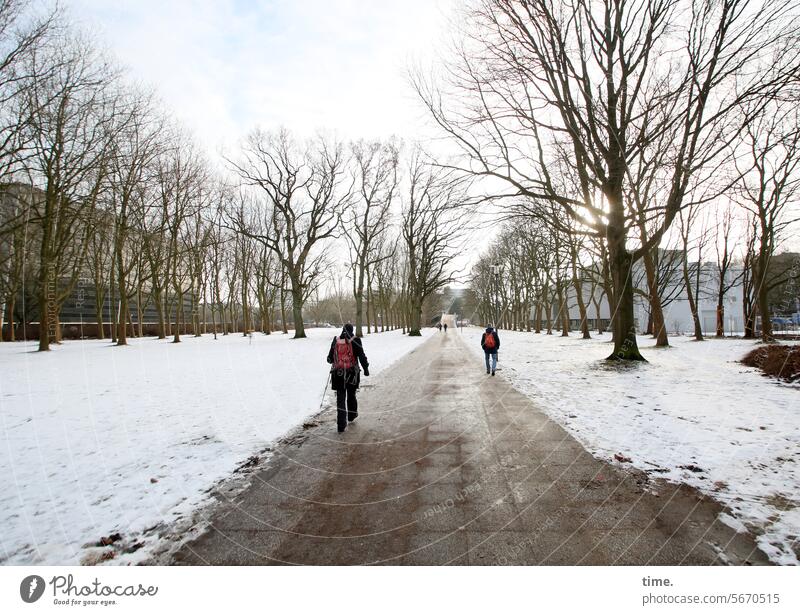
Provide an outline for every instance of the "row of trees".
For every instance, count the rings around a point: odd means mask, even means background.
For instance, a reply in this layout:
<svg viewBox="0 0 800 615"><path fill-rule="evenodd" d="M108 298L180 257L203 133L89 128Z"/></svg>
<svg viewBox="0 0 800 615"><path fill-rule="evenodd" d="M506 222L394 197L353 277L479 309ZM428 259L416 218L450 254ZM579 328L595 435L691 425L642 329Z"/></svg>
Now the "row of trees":
<svg viewBox="0 0 800 615"><path fill-rule="evenodd" d="M257 129L247 137L240 155L229 162L242 182L235 207L225 209L223 217L234 232L257 243L277 261L287 281L297 337L303 337L302 310L310 295L322 286L330 291L341 277L351 280L354 300L356 335L363 335L366 302L370 301L393 322L400 322L413 335L420 335L422 306L427 297L450 282L449 261L458 248L463 227L456 222L465 199L466 184L426 161L420 149L414 149L404 157L399 141L352 143L348 148L319 136L301 150L286 131L266 133ZM340 236L347 251L333 241Z"/></svg>
<svg viewBox="0 0 800 615"><path fill-rule="evenodd" d="M381 313L382 328L401 327L418 336L423 301L451 280L447 264L458 247L462 226L453 222L466 197L467 182L431 164L418 147L405 147L399 139L345 144L324 136L302 141L285 130L253 130L218 170L185 130L164 111L154 94L128 82L124 73L99 52L91 38L69 26L59 10L41 17L23 0L0 0L0 96L3 102L0 118L0 229L2 313L13 335L16 316L38 323L40 351L60 341L62 308L85 280L92 282L99 335L104 334L104 303L113 305L111 336L119 346L141 331L146 308L156 312L159 337L211 329L271 332L279 319L284 332L291 320L297 337L303 337L306 302L322 304L347 282L354 300L355 322L359 336Z"/></svg>
<svg viewBox="0 0 800 615"><path fill-rule="evenodd" d="M467 177L484 179L482 199L496 202L506 217L528 222L518 232L510 233L502 249L515 255L508 291L516 300L513 312L524 312L527 303L545 302L590 270L590 284L600 284L612 307L615 359L641 359L634 328L635 263L643 263L653 328L660 344L667 344L663 310L663 263L656 248L675 245L685 253L704 241L701 221L709 214L723 221L726 209L741 206L743 223L717 226L713 244L722 252L721 267L730 267L731 245L745 241L750 247L743 256L755 307L760 314L765 339L771 335L768 302L770 262L794 216L798 184L798 3L781 0L497 0L475 0L466 10L463 35L440 73L415 75L415 87L435 121L462 154L447 167ZM691 297L692 272L686 268L682 276Z"/></svg>
<svg viewBox="0 0 800 615"><path fill-rule="evenodd" d="M716 309L715 337L724 337L728 310L743 314L744 338L755 338L760 313L759 290L768 296L767 318L776 312L796 312L800 288L800 255L796 253L769 254L769 267L760 274L753 271L752 264L758 257L752 218L746 209L735 219L736 205L722 206L715 203L706 207L706 216L696 223L697 236L690 236L688 214L697 215L691 208L680 218L678 230L662 248L654 248L633 271L633 290L647 308L648 320L641 324L645 333L653 335L657 346L668 346L666 312L675 300L687 300L695 339L704 340L699 303L713 301ZM589 322L594 321L601 335L608 323L603 306L612 284L604 257L602 244L536 217L503 223L496 242L478 258L471 272L471 285L477 296L475 311L480 322L495 322L500 328L552 333L556 328L566 337L577 320L583 339L590 339ZM761 328L763 341L770 341L771 329ZM682 323L673 321L673 329L678 330ZM762 276L755 285L755 275Z"/></svg>

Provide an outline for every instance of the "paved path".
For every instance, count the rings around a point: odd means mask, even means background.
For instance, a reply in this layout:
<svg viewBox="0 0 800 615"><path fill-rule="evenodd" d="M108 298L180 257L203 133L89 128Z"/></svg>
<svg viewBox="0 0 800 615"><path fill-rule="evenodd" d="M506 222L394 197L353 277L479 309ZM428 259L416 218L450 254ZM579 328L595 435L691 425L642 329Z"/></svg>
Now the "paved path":
<svg viewBox="0 0 800 615"><path fill-rule="evenodd" d="M334 411L329 409L314 426L278 446L268 466L254 474L251 486L215 511L210 529L175 553L173 563L198 564L577 564L676 564L767 563L749 536L738 534L716 520L720 507L685 487L652 483L591 457L579 443L500 376L489 378L457 332L438 333L388 371L368 379L360 397L361 417L342 435L336 433Z"/></svg>

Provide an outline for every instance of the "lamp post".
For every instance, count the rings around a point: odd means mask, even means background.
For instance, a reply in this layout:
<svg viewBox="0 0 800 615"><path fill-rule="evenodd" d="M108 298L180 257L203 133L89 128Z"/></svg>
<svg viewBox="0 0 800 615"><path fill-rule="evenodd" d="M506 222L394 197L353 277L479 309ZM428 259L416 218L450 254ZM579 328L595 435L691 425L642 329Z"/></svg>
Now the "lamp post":
<svg viewBox="0 0 800 615"><path fill-rule="evenodd" d="M495 307L494 322L493 324L496 330L498 328L499 312L499 277L501 266L496 263L491 266L494 275L495 289Z"/></svg>

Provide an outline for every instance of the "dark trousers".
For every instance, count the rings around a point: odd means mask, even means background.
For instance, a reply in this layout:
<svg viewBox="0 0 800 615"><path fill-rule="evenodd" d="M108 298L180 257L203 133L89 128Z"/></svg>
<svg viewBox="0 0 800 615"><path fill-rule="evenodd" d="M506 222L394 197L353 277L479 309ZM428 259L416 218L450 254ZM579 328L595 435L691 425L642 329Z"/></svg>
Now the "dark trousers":
<svg viewBox="0 0 800 615"><path fill-rule="evenodd" d="M336 393L337 397L337 423L338 427L342 428L346 426L348 420L354 420L358 414L358 408L356 396L356 385L347 384L344 389L337 389Z"/></svg>

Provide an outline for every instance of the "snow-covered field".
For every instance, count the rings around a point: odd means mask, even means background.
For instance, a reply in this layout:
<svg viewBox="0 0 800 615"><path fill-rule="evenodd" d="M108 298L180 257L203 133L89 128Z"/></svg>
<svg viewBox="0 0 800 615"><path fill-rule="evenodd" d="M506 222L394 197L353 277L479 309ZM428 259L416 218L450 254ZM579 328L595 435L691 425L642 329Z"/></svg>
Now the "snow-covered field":
<svg viewBox="0 0 800 615"><path fill-rule="evenodd" d="M611 460L616 452L631 458L634 466L666 479L688 483L728 505L735 518L726 515L725 522L741 529L741 522L759 536L757 542L776 564L798 564L800 525L800 387L780 384L736 362L754 346L753 341L730 339L695 342L685 337L672 337L670 349L655 349L649 337L639 337L639 345L649 362L623 370L606 367L602 359L611 352L610 335L594 336L592 341L583 341L574 332L570 338L530 333L500 331L499 367L515 386L541 405L542 409L569 430L595 455ZM480 355L480 328L464 329L468 344Z"/></svg>
<svg viewBox="0 0 800 615"><path fill-rule="evenodd" d="M112 348L107 341L67 342L50 353L35 353L36 343L0 343L0 411L3 439L0 467L3 484L0 496L0 564L77 564L86 552L82 546L118 531L129 541L137 539L146 528L169 522L193 510L207 498L203 492L253 454L319 409L329 368L325 360L335 329L310 329L308 339L294 340L282 334L196 338L184 337L181 345L153 339L131 340L130 347ZM425 338L408 338L397 331L370 335L363 341L374 375L420 344ZM130 562L144 557L153 545L149 544L120 560Z"/></svg>

